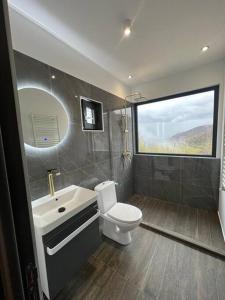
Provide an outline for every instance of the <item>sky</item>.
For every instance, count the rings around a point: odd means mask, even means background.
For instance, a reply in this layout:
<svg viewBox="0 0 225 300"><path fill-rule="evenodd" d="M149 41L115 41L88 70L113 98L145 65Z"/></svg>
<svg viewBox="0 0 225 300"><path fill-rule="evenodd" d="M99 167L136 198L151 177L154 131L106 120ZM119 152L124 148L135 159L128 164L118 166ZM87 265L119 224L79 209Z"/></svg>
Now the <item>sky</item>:
<svg viewBox="0 0 225 300"><path fill-rule="evenodd" d="M212 125L213 123L214 90L202 93L161 101L143 104L138 106L138 125L139 137L143 137L146 142L159 142L167 139L178 133L184 132L196 127L203 125Z"/></svg>

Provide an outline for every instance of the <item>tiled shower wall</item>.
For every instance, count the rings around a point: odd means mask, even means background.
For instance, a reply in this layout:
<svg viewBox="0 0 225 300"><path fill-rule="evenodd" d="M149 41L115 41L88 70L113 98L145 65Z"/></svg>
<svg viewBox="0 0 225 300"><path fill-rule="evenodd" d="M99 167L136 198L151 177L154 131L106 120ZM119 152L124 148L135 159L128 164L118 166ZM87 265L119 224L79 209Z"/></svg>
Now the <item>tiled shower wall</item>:
<svg viewBox="0 0 225 300"><path fill-rule="evenodd" d="M175 202L179 204L185 204L189 206L201 208L218 209L219 186L220 166L220 159L212 158L184 157L153 156L149 155L134 155L134 185L135 193L141 194L158 199Z"/></svg>
<svg viewBox="0 0 225 300"><path fill-rule="evenodd" d="M93 189L95 185L105 180L111 179L118 182L117 189L117 196L119 201L126 201L133 193L133 179L132 160L124 160L122 157L124 142L124 137L122 131L122 119L121 114L124 113L124 101L120 98L83 81L62 72L47 65L15 51L15 57L18 88L27 87L35 87L44 89L50 91L62 101L70 115L70 132L66 141L55 150L47 151L31 151L25 148L26 154L29 178L31 197L32 200L36 199L49 193L47 179L47 170L53 168L60 170L61 175L55 178L56 189L60 189L73 184ZM81 129L81 120L79 98L80 95L102 102L104 111L104 132L97 133L93 132L83 132ZM128 124L130 132L129 137L129 147L132 152L132 138L131 109L127 108L129 118ZM55 79L50 78L54 73Z"/></svg>

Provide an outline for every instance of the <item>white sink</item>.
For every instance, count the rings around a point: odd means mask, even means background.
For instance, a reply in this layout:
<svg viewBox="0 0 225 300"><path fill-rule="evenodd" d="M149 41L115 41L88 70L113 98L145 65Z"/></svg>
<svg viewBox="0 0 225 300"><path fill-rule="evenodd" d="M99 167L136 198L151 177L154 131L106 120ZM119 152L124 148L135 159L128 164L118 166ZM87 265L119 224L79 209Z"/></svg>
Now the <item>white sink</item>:
<svg viewBox="0 0 225 300"><path fill-rule="evenodd" d="M76 214L97 200L97 193L94 191L88 189L73 185L56 192L55 193L54 197L48 195L32 202L32 207L34 223L35 229L39 231L39 234L43 235L52 230ZM59 212L60 208L65 211Z"/></svg>

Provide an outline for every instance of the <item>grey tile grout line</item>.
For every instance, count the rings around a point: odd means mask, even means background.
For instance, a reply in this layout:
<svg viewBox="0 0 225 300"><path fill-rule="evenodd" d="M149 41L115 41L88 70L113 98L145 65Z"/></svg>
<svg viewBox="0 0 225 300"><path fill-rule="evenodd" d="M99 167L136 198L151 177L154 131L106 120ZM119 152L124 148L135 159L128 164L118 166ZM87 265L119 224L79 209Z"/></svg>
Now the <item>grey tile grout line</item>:
<svg viewBox="0 0 225 300"><path fill-rule="evenodd" d="M191 247L197 248L202 251L207 252L209 255L218 257L223 260L225 261L225 253L224 253L217 249L207 246L206 245L191 238L185 236L181 234L168 230L165 229L160 226L149 223L141 222L140 226L148 230L150 230L166 236L171 239L174 239L180 242L182 242L190 246Z"/></svg>

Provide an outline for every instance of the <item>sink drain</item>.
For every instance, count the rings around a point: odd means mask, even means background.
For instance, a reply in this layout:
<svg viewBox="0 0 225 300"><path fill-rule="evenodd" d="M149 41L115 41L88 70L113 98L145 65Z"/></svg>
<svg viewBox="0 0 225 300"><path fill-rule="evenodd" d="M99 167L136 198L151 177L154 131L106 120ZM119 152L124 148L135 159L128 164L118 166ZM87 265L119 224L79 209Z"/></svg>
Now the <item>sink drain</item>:
<svg viewBox="0 0 225 300"><path fill-rule="evenodd" d="M64 207L60 207L58 210L59 213L63 212L67 209Z"/></svg>

